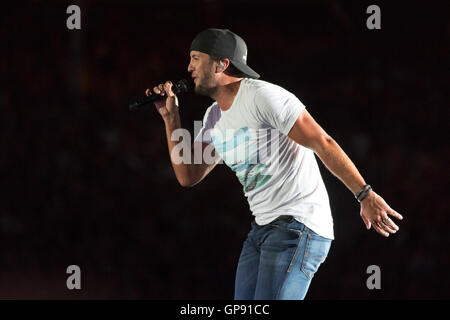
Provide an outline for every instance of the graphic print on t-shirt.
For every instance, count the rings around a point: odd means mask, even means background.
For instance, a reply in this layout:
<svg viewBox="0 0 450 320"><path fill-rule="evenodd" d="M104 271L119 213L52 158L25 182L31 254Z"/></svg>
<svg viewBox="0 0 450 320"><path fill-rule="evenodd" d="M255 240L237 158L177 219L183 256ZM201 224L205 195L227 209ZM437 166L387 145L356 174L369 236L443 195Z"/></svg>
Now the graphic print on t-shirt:
<svg viewBox="0 0 450 320"><path fill-rule="evenodd" d="M266 183L272 176L265 174L267 166L263 163L261 163L258 151L255 144L250 144L251 134L248 126L234 130L227 130L224 139L218 131L216 131L212 135L212 139L215 149L221 156L224 161L236 174L240 182L243 186L244 192L248 192L257 189ZM250 145L254 146L254 150L250 150ZM231 138L229 136L231 131Z"/></svg>

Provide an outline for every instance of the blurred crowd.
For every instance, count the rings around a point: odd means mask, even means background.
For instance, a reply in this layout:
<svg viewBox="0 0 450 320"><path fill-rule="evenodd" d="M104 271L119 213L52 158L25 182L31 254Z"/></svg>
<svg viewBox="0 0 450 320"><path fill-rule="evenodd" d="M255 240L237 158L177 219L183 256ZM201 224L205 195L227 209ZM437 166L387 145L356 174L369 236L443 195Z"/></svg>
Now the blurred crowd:
<svg viewBox="0 0 450 320"><path fill-rule="evenodd" d="M82 14L82 30L70 31L65 27L67 1L28 1L20 5L6 4L0 22L1 55L0 64L0 238L0 298L225 299L233 298L234 274L240 251L252 218L241 186L231 170L220 164L200 185L185 189L177 183L170 164L163 122L153 107L132 113L126 106L160 81L187 77L188 47L195 34L207 27L229 28L247 40L249 65L262 75L261 79L281 85L297 95L320 124L336 140L356 164L365 179L390 206L404 216L399 233L386 239L366 229L359 215L359 206L349 190L319 162L332 205L336 236L328 258L313 280L307 299L449 298L447 269L450 265L446 184L449 179L450 154L447 129L443 122L448 118L448 65L450 24L443 8L408 8L392 5L383 10L382 30L370 31L365 28L365 6L347 7L334 1L283 1L280 7L268 1L226 2L211 0L177 1L155 4L136 1L78 1ZM211 99L188 94L180 98L180 111L184 127L193 132L193 120L201 120ZM77 292L66 290L67 265L79 265L82 271L82 290ZM367 290L367 266L380 265L382 290ZM419 15L421 25L412 23Z"/></svg>

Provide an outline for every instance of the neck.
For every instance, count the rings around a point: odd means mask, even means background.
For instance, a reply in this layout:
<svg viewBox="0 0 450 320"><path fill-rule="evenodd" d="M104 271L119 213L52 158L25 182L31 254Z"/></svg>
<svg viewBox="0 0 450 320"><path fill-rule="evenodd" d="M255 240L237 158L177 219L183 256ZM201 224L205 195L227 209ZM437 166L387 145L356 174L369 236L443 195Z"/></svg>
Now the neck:
<svg viewBox="0 0 450 320"><path fill-rule="evenodd" d="M219 106L222 111L228 110L230 108L239 89L242 78L233 78L220 85L215 93L211 98L217 101Z"/></svg>

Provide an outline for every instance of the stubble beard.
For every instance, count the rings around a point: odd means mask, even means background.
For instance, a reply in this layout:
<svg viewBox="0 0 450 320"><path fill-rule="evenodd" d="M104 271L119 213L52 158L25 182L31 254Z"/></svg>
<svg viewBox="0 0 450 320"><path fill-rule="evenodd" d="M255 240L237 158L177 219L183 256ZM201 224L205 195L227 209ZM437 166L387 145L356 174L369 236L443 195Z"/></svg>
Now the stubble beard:
<svg viewBox="0 0 450 320"><path fill-rule="evenodd" d="M203 79L197 78L197 82L195 85L194 92L197 94L211 97L214 93L216 91L216 87L214 86L213 85L212 76L209 74L205 74Z"/></svg>

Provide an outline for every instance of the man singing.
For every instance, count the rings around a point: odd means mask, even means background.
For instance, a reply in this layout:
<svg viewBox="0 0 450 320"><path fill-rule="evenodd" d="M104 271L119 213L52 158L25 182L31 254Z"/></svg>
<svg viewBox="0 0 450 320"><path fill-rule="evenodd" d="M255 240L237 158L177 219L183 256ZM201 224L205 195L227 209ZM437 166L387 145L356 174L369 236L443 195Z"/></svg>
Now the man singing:
<svg viewBox="0 0 450 320"><path fill-rule="evenodd" d="M221 159L236 173L255 219L244 243L237 267L235 283L235 299L304 299L314 274L327 257L334 236L333 224L328 195L314 153L324 164L353 194L361 206L360 215L367 229L373 228L381 235L387 237L400 229L390 218L402 219L401 215L392 209L366 182L350 159L339 146L312 117L297 97L279 86L258 79L259 75L247 65L247 47L243 39L228 29L207 29L198 34L191 43L188 70L191 74L195 85L195 92L212 98L215 102L206 110L202 128L197 136L191 149L193 160L195 148L212 152L215 161L202 160L193 163L179 162L171 152L178 143L171 139L172 133L181 126L177 98L172 91L172 85L170 81L146 90L146 95L157 94L167 97L154 104L164 120L169 151L176 176L181 186L190 187L196 185L212 170Z"/></svg>

